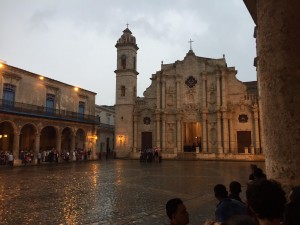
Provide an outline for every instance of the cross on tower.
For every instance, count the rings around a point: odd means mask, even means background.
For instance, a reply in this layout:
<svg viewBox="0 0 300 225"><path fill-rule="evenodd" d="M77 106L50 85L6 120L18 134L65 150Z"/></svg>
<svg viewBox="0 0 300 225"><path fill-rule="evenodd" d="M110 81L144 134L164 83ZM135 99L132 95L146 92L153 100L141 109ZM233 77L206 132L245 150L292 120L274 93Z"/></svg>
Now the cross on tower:
<svg viewBox="0 0 300 225"><path fill-rule="evenodd" d="M128 23L127 24L126 23L127 29L129 24Z"/></svg>
<svg viewBox="0 0 300 225"><path fill-rule="evenodd" d="M192 50L192 42L195 42L190 39L188 42L190 43L190 50Z"/></svg>

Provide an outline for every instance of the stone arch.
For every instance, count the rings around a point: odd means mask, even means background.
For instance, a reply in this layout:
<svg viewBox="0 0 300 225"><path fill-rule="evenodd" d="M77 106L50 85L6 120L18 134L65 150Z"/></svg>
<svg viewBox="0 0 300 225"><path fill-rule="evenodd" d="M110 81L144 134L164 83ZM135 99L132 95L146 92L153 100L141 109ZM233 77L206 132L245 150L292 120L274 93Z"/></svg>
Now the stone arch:
<svg viewBox="0 0 300 225"><path fill-rule="evenodd" d="M61 135L61 151L68 152L66 151L70 151L75 149L71 149L72 143L72 138L74 134L72 129L70 127L66 127L62 130Z"/></svg>
<svg viewBox="0 0 300 225"><path fill-rule="evenodd" d="M37 127L33 124L31 123L27 123L23 125L20 130L20 147L19 151L23 150L26 151L30 151L34 152L35 148L35 144L37 136Z"/></svg>
<svg viewBox="0 0 300 225"><path fill-rule="evenodd" d="M45 150L47 151L52 149L53 148L57 148L57 139L59 135L58 135L59 133L57 128L53 126L46 126L42 128L40 134L40 148L42 151Z"/></svg>
<svg viewBox="0 0 300 225"><path fill-rule="evenodd" d="M126 69L126 59L127 61L126 57L127 59L126 55L122 55L121 58L121 67L122 69Z"/></svg>
<svg viewBox="0 0 300 225"><path fill-rule="evenodd" d="M14 135L14 134L18 132L17 126L12 122L10 121L2 121L0 124L0 152L13 151Z"/></svg>
<svg viewBox="0 0 300 225"><path fill-rule="evenodd" d="M86 131L85 133L84 129L80 128L78 128L76 132L75 144L75 148L78 149L85 149L86 137Z"/></svg>

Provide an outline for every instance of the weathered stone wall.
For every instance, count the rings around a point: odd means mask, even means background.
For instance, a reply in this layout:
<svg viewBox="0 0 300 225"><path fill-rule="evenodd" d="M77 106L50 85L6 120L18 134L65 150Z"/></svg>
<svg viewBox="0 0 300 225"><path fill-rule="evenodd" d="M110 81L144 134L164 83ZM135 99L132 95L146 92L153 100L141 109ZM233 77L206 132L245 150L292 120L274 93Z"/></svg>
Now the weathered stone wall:
<svg viewBox="0 0 300 225"><path fill-rule="evenodd" d="M299 1L295 0L285 1L263 0L265 1L257 1L257 42L258 64L258 77L260 85L261 113L265 138L266 169L268 177L280 180L286 184L299 183L300 177L300 87L300 69L299 65L300 53L300 34L299 23L300 19L299 6Z"/></svg>

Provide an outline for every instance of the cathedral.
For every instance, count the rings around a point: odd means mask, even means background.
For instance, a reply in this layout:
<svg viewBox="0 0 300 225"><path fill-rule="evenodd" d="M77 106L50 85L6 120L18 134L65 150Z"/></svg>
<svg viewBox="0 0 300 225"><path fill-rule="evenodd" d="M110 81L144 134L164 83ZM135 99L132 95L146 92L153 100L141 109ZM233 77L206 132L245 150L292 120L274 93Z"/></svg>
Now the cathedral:
<svg viewBox="0 0 300 225"><path fill-rule="evenodd" d="M193 52L192 48L188 51L183 60L178 60L173 63L167 64L162 63L159 71L152 75L150 85L144 92L143 97L137 97L137 55L138 47L135 38L127 27L116 43L117 53L116 86L115 124L115 148L117 157L138 158L141 151L148 149L161 149L163 158L177 159L179 158L245 160L264 160L261 146L262 139L259 116L257 81L245 82L240 81L236 78L237 70L233 67L228 67L225 58L212 59L198 56Z"/></svg>

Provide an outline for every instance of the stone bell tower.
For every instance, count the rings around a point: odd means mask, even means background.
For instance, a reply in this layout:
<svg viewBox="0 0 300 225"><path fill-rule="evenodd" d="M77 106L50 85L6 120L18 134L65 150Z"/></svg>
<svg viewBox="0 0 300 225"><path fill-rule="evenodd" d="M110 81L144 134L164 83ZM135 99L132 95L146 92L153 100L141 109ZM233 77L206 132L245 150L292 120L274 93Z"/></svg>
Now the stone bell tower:
<svg viewBox="0 0 300 225"><path fill-rule="evenodd" d="M120 37L115 46L117 49L117 69L115 70L116 76L116 93L115 116L115 148L117 157L126 157L132 151L133 147L133 139L134 135L133 124L133 114L135 103L136 98L137 82L137 77L138 73L136 69L136 59L138 47L137 48L136 40L131 31L127 28L123 32L122 36Z"/></svg>

